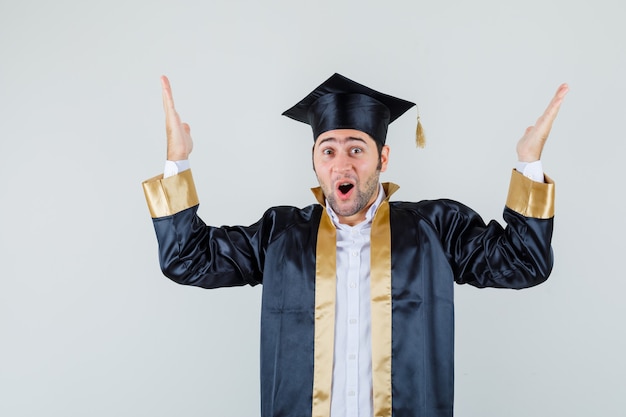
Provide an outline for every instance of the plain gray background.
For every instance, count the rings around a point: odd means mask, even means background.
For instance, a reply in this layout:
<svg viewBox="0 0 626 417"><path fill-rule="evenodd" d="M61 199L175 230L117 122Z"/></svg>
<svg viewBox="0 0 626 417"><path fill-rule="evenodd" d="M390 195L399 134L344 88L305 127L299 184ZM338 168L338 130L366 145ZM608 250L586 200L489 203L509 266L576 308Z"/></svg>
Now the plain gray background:
<svg viewBox="0 0 626 417"><path fill-rule="evenodd" d="M456 417L626 415L623 252L626 233L623 182L626 53L625 5L621 0L437 1L152 1L1 1L0 6L0 416L256 416L259 409L258 355L260 287L208 291L175 285L160 274L153 228L139 183L160 172L166 155L159 75L170 76L179 113L191 124L195 147L191 160L201 200L200 214L210 224L251 224L267 207L279 204L305 206L315 201L307 188L317 185L310 164L311 135L309 127L279 115L336 71L372 87L418 103L428 142L424 150L414 148L415 108L390 127L391 163L382 180L401 184L396 200L450 197L472 206L487 220L501 217L518 137L541 114L561 81L571 86L543 156L545 170L557 183L554 272L546 284L520 292L456 286Z"/></svg>

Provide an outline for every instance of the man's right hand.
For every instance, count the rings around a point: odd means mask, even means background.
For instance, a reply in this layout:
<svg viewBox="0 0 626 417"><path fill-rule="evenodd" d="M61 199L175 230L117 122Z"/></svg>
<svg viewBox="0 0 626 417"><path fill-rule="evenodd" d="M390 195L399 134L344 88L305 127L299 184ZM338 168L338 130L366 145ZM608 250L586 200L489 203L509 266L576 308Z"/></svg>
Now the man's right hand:
<svg viewBox="0 0 626 417"><path fill-rule="evenodd" d="M187 160L193 148L193 142L190 133L190 126L186 123L181 122L180 118L175 109L171 87L168 78L162 75L161 79L163 103L166 119L167 147L167 160L174 161Z"/></svg>

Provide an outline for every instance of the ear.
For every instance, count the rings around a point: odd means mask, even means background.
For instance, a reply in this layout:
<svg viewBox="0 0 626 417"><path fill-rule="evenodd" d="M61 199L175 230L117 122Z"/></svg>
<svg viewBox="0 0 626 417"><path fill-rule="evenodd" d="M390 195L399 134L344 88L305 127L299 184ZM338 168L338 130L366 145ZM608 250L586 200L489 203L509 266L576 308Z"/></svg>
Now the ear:
<svg viewBox="0 0 626 417"><path fill-rule="evenodd" d="M380 160L381 166L381 172L385 172L387 168L387 166L389 159L390 148L388 145L384 145L381 150Z"/></svg>

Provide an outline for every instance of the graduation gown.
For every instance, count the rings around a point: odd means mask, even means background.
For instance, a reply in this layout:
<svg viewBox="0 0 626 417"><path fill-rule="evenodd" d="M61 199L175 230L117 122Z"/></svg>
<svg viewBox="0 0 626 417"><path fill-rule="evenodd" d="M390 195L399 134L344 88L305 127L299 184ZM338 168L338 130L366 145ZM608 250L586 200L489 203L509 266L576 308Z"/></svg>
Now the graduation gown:
<svg viewBox="0 0 626 417"><path fill-rule="evenodd" d="M504 212L505 228L495 221L485 224L479 215L463 204L450 200L411 202L389 202L389 196L398 188L393 184L384 184L387 197L374 216L371 235L372 360L374 417L448 417L453 415L454 348L453 282L479 287L524 288L546 281L552 267L551 241L554 210L554 183L546 176L546 183L536 183L514 171ZM206 288L263 284L261 322L261 416L266 417L324 417L329 415L332 377L335 295L335 230L323 206L324 200L320 190L313 190L320 203L301 208L283 206L270 208L253 226L208 227L197 215L198 199L191 174L189 170L170 178L154 177L143 184L159 245L159 258L163 274L178 283Z"/></svg>

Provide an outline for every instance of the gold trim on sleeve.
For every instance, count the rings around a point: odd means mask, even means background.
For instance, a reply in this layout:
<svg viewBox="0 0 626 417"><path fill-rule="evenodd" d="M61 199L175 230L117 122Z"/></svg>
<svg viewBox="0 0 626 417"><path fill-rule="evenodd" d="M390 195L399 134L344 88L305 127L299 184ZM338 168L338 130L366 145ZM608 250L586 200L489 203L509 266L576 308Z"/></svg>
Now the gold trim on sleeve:
<svg viewBox="0 0 626 417"><path fill-rule="evenodd" d="M199 204L199 201L192 175L191 170L189 169L171 177L165 178L161 175L148 179L142 183L144 193L150 212L152 218L162 217L175 214L186 209Z"/></svg>
<svg viewBox="0 0 626 417"><path fill-rule="evenodd" d="M526 217L548 219L554 217L555 184L548 176L544 176L544 183L534 181L526 177L517 171L513 169L506 205L510 209L519 213Z"/></svg>

